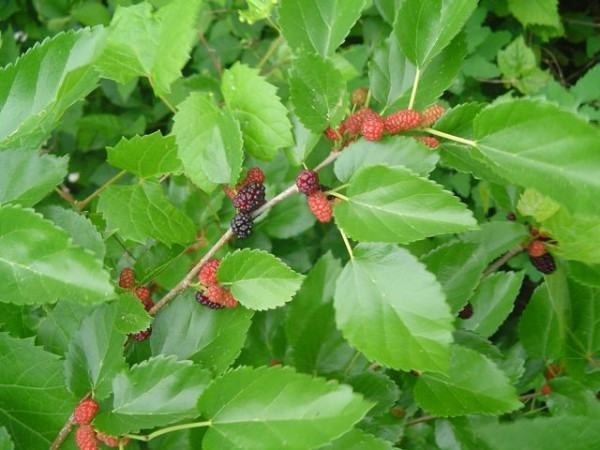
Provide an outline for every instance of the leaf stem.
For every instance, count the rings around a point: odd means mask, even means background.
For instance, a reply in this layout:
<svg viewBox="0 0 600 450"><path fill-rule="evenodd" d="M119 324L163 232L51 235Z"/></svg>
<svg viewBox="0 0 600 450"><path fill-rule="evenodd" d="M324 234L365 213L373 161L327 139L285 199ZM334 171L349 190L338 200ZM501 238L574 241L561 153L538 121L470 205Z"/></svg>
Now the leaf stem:
<svg viewBox="0 0 600 450"><path fill-rule="evenodd" d="M280 34L276 39L272 41L269 47L259 62L256 67L260 69L267 63L270 58L277 49L283 42L283 38Z"/></svg>
<svg viewBox="0 0 600 450"><path fill-rule="evenodd" d="M345 201L349 201L349 199L348 197L333 190L329 190L331 191L327 191L327 194L331 195Z"/></svg>
<svg viewBox="0 0 600 450"><path fill-rule="evenodd" d="M503 255L487 267L483 274L484 277L489 275L497 270L501 267L513 257L522 252L524 249L522 244L518 244Z"/></svg>
<svg viewBox="0 0 600 450"><path fill-rule="evenodd" d="M113 177L106 182L95 191L86 198L80 202L76 202L77 209L80 211L84 209L91 201L106 189L121 178L127 173L125 170L122 170Z"/></svg>
<svg viewBox="0 0 600 450"><path fill-rule="evenodd" d="M409 102L408 107L408 109L413 109L416 97L416 95L420 79L420 69L417 67L415 71L415 76L412 88Z"/></svg>
<svg viewBox="0 0 600 450"><path fill-rule="evenodd" d="M471 140L463 138L437 130L430 128L424 128L423 132L424 131L436 136L444 138L453 141L474 147L476 147L477 143L476 141Z"/></svg>
<svg viewBox="0 0 600 450"><path fill-rule="evenodd" d="M351 260L355 259L354 258L353 250L348 239L348 238L341 227L337 227L341 235L343 241L345 245Z"/></svg>
<svg viewBox="0 0 600 450"><path fill-rule="evenodd" d="M185 276L181 281L168 292L149 310L149 315L155 315L169 302L175 298L191 284L203 265L219 251L233 236L232 228L228 228L220 238ZM255 218L259 216L288 197L298 192L296 184L294 183L260 207L253 215ZM330 164L341 154L337 151L331 151L329 155L312 170L317 171Z"/></svg>
<svg viewBox="0 0 600 450"><path fill-rule="evenodd" d="M404 426L412 426L421 423L437 419L437 417L433 416L425 415L427 416L422 416L411 420L406 422Z"/></svg>
<svg viewBox="0 0 600 450"><path fill-rule="evenodd" d="M168 427L163 428L146 435L142 435L128 434L124 436L135 440L144 441L149 441L159 436L172 432L187 429L207 427L211 426L211 421L203 421L201 422L194 422L176 425Z"/></svg>

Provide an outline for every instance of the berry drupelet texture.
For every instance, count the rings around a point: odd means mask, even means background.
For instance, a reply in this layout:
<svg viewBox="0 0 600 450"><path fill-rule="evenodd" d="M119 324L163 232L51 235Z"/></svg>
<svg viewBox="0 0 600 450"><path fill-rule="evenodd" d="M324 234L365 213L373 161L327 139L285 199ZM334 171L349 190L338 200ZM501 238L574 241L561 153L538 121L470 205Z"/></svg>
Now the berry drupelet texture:
<svg viewBox="0 0 600 450"><path fill-rule="evenodd" d="M212 301L205 295L201 292L197 292L195 296L196 300L198 303L211 309L221 309L225 307L223 304L217 303Z"/></svg>
<svg viewBox="0 0 600 450"><path fill-rule="evenodd" d="M154 307L154 303L151 298L151 292L149 288L147 287L140 287L135 290L135 293L138 298L144 306L144 307L147 311L152 308L153 305Z"/></svg>
<svg viewBox="0 0 600 450"><path fill-rule="evenodd" d="M205 286L209 286L218 283L217 278L217 270L220 264L220 259L210 259L207 263L203 265L198 274L198 281Z"/></svg>
<svg viewBox="0 0 600 450"><path fill-rule="evenodd" d="M122 270L119 277L119 286L124 289L134 289L136 281L134 272L132 268L127 267Z"/></svg>
<svg viewBox="0 0 600 450"><path fill-rule="evenodd" d="M90 424L96 415L99 409L99 405L94 399L88 398L81 401L76 407L73 413L73 418L75 422L79 424L84 425Z"/></svg>
<svg viewBox="0 0 600 450"><path fill-rule="evenodd" d="M358 106L362 106L366 103L368 95L368 90L364 87L356 87L358 88L354 89L351 95L351 103L354 105Z"/></svg>
<svg viewBox="0 0 600 450"><path fill-rule="evenodd" d="M263 171L258 167L253 167L248 170L246 177L244 181L244 185L247 184L254 182L256 183L263 184L265 180L265 175Z"/></svg>
<svg viewBox="0 0 600 450"><path fill-rule="evenodd" d="M422 116L421 127L428 127L435 123L445 112L445 107L436 104L429 107L424 111L422 112Z"/></svg>
<svg viewBox="0 0 600 450"><path fill-rule="evenodd" d="M151 336L152 332L152 328L151 326L146 329L142 331L136 333L130 334L130 337L134 340L140 342L145 340Z"/></svg>
<svg viewBox="0 0 600 450"><path fill-rule="evenodd" d="M433 149L438 147L440 144L439 140L434 137L430 136L415 136L414 138L428 147Z"/></svg>
<svg viewBox="0 0 600 450"><path fill-rule="evenodd" d="M527 249L529 256L537 258L545 254L546 252L545 246L543 242L538 240L534 240L536 241L531 242L528 247Z"/></svg>
<svg viewBox="0 0 600 450"><path fill-rule="evenodd" d="M385 131L390 134L396 134L402 131L410 130L421 126L422 116L418 111L407 109L405 110L401 110L395 113L386 116L384 121L385 127Z"/></svg>
<svg viewBox="0 0 600 450"><path fill-rule="evenodd" d="M252 216L248 213L244 212L240 212L236 215L235 215L230 224L232 230L235 236L239 239L243 239L247 238L251 235L253 227L253 220Z"/></svg>
<svg viewBox="0 0 600 450"><path fill-rule="evenodd" d="M309 195L319 190L319 178L318 174L314 171L308 170L303 170L296 176L296 185L299 191L300 192L306 195Z"/></svg>
<svg viewBox="0 0 600 450"><path fill-rule="evenodd" d="M77 445L80 450L98 450L98 443L96 439L96 434L94 430L91 425L80 425L77 429L75 435L75 440Z"/></svg>
<svg viewBox="0 0 600 450"><path fill-rule="evenodd" d="M128 438L124 438L120 439L117 437L108 435L101 432L97 432L96 436L98 440L104 443L107 447L111 448L115 448L119 447L119 444L122 443L126 446L129 441L130 440Z"/></svg>
<svg viewBox="0 0 600 450"><path fill-rule="evenodd" d="M529 256L530 261L537 270L544 274L551 274L556 270L556 266L554 258L551 253L545 253L539 257Z"/></svg>
<svg viewBox="0 0 600 450"><path fill-rule="evenodd" d="M319 222L325 223L330 221L332 217L332 208L330 203L327 198L326 194L320 191L317 191L307 197L308 205L310 210Z"/></svg>
<svg viewBox="0 0 600 450"><path fill-rule="evenodd" d="M244 186L237 194L233 200L234 207L240 212L247 212L245 213L253 212L265 203L265 189L264 185L256 182L251 182Z"/></svg>
<svg viewBox="0 0 600 450"><path fill-rule="evenodd" d="M370 141L379 141L383 137L384 129L385 129L384 120L381 116L377 115L371 115L364 119L361 126L361 135L366 139Z"/></svg>

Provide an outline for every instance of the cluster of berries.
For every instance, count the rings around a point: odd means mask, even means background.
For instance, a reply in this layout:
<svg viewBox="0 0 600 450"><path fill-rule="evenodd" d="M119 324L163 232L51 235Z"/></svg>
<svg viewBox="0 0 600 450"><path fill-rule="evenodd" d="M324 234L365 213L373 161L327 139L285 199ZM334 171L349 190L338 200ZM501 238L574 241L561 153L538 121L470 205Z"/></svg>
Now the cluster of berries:
<svg viewBox="0 0 600 450"><path fill-rule="evenodd" d="M307 202L310 210L319 222L325 223L330 221L332 217L332 208L330 200L324 190L322 185L320 185L318 175L315 171L307 170L303 170L296 176L296 185L299 191L307 196Z"/></svg>
<svg viewBox="0 0 600 450"><path fill-rule="evenodd" d="M136 282L134 270L128 267L122 270L119 277L119 286L124 289L131 290L141 302L147 312L155 305L151 297L151 290L147 287L136 287ZM143 341L151 335L152 331L152 327L151 326L146 329L129 335L131 338L137 341Z"/></svg>
<svg viewBox="0 0 600 450"><path fill-rule="evenodd" d="M362 108L349 116L339 125L337 129L329 128L325 131L325 136L332 141L341 140L343 147L361 136L370 141L379 141L386 134L393 135L418 128L429 127L441 117L445 109L439 105L433 105L422 112L406 109L395 112L384 117L367 107ZM436 148L440 144L436 138L429 136L412 136L417 140L432 148ZM363 103L354 103L356 90L352 94L353 103L359 106Z"/></svg>
<svg viewBox="0 0 600 450"><path fill-rule="evenodd" d="M217 278L217 270L220 264L220 259L211 259L201 268L198 274L198 281L207 288L204 292L200 291L196 292L196 300L201 304L211 309L232 308L238 306L238 302L230 291L219 284Z"/></svg>
<svg viewBox="0 0 600 450"><path fill-rule="evenodd" d="M264 184L265 176L261 169L257 167L249 169L244 180L233 189L229 187L224 187L225 193L231 198L237 213L232 220L230 226L235 236L240 239L244 239L250 236L253 228L253 218L252 213L265 203L265 189Z"/></svg>
<svg viewBox="0 0 600 450"><path fill-rule="evenodd" d="M530 244L527 249L530 261L537 270L544 274L551 274L557 269L553 255L547 251L544 242L548 240L549 238L538 234Z"/></svg>
<svg viewBox="0 0 600 450"><path fill-rule="evenodd" d="M75 438L77 446L81 450L97 450L99 441L111 448L116 448L120 445L125 446L128 442L127 438L119 438L95 431L91 424L99 409L98 403L90 397L81 401L76 407L73 413L73 421L79 425L76 431Z"/></svg>

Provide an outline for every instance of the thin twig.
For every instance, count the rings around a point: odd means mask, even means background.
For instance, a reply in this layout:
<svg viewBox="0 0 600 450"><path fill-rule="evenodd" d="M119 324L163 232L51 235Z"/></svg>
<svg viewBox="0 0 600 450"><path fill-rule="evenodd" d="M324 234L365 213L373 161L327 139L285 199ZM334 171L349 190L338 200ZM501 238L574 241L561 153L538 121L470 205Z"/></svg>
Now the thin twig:
<svg viewBox="0 0 600 450"><path fill-rule="evenodd" d="M522 244L518 244L518 245L514 247L498 259L488 266L488 268L484 271L483 275L484 277L489 275L497 270L510 260L513 257L520 253L524 250Z"/></svg>
<svg viewBox="0 0 600 450"><path fill-rule="evenodd" d="M124 176L127 172L124 170L122 170L113 177L106 182L95 191L82 201L76 203L77 209L81 211L96 197L111 185L117 181Z"/></svg>
<svg viewBox="0 0 600 450"><path fill-rule="evenodd" d="M259 62L257 66L258 69L262 68L277 49L283 42L283 39L281 35L274 40L272 42L267 50Z"/></svg>
<svg viewBox="0 0 600 450"><path fill-rule="evenodd" d="M434 416L430 416L426 415L427 416L422 416L411 420L406 422L405 426L412 426L421 423L437 419L438 418Z"/></svg>
<svg viewBox="0 0 600 450"><path fill-rule="evenodd" d="M207 52L212 64L216 70L219 75L221 75L223 71L222 66L220 59L218 55L215 51L210 45L206 39L203 33L199 33L199 40Z"/></svg>
<svg viewBox="0 0 600 450"><path fill-rule="evenodd" d="M68 188L67 188L64 184L59 187L55 187L55 192L72 206L75 206L76 202L76 200L71 194Z"/></svg>
<svg viewBox="0 0 600 450"><path fill-rule="evenodd" d="M57 435L55 439L50 446L50 450L58 450L67 438L71 431L74 424L74 417L72 413Z"/></svg>
<svg viewBox="0 0 600 450"><path fill-rule="evenodd" d="M169 302L175 298L190 285L204 264L210 259L233 237L233 233L230 227L201 259L186 275L183 279L164 296L149 310L149 314L154 315L164 307ZM293 184L267 202L253 214L256 218L285 199L298 191L297 185ZM315 172L319 170L331 163L338 157L339 152L333 150L321 163L314 168Z"/></svg>

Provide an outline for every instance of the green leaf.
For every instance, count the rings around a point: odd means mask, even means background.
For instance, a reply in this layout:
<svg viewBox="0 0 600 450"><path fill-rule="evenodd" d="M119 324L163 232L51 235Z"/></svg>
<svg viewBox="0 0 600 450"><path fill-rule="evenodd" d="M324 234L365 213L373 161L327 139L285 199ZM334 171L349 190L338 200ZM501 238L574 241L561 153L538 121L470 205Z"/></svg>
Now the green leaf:
<svg viewBox="0 0 600 450"><path fill-rule="evenodd" d="M212 190L215 184L236 184L241 168L243 155L242 148L242 137L239 124L227 108L219 109L210 94L204 93L192 93L186 100L179 105L179 112L175 115L173 132L177 139L179 157L183 163L185 173L197 186L206 191Z"/></svg>
<svg viewBox="0 0 600 450"><path fill-rule="evenodd" d="M31 210L5 206L0 208L0 299L4 302L20 304L32 304L53 303L60 299L86 304L105 301L113 296L113 288L110 283L108 273L103 270L101 263L88 252L72 244L67 233Z"/></svg>
<svg viewBox="0 0 600 450"><path fill-rule="evenodd" d="M349 199L337 205L334 210L337 224L352 238L361 241L409 243L426 237L469 230L476 227L476 223L470 211L454 196L429 179L421 178L409 170L401 167L371 166L359 170L352 178L346 194Z"/></svg>
<svg viewBox="0 0 600 450"><path fill-rule="evenodd" d="M541 357L548 360L559 360L564 353L567 330L567 316L570 306L568 289L564 274L561 270L557 270L554 274L545 276L545 283L537 287L520 319L519 326L519 336L524 347L529 355L535 357Z"/></svg>
<svg viewBox="0 0 600 450"><path fill-rule="evenodd" d="M335 319L333 306L334 282L340 274L342 269L339 261L333 258L331 254L327 252L313 267L305 279L300 289L289 306L285 322L285 330L290 350L290 357L296 369L303 372L312 373L329 373L345 369L355 354L355 350L348 345L335 325Z"/></svg>
<svg viewBox="0 0 600 450"><path fill-rule="evenodd" d="M519 36L509 45L503 50L498 53L497 59L499 68L507 82L515 86L521 93L528 94L537 92L545 86L551 78L548 73L540 69L533 50L526 45L523 36Z"/></svg>
<svg viewBox="0 0 600 450"><path fill-rule="evenodd" d="M73 338L69 346L65 361L65 373L66 385L73 394L79 398L84 396L91 391L99 401L111 395L111 385L113 377L126 366L123 354L123 347L127 339L126 335L116 330L115 325L119 312L117 307L113 304L106 304L101 306L83 320L78 332Z"/></svg>
<svg viewBox="0 0 600 450"><path fill-rule="evenodd" d="M58 356L46 352L39 347L35 347L32 339L23 340L14 338L5 333L0 333L0 355L2 355L2 370L0 370L0 415L3 425L7 427L18 448L30 450L46 450L69 417L76 402L66 389L63 380L63 365Z"/></svg>
<svg viewBox="0 0 600 450"><path fill-rule="evenodd" d="M571 92L580 103L585 103L600 99L600 64L597 64L586 72L571 89Z"/></svg>
<svg viewBox="0 0 600 450"><path fill-rule="evenodd" d="M473 243L453 242L437 248L423 257L422 261L430 272L434 274L442 286L452 313L456 314L467 302L477 285L487 264L484 248Z"/></svg>
<svg viewBox="0 0 600 450"><path fill-rule="evenodd" d="M600 264L592 265L588 265L578 262L574 261L570 261L567 266L569 275L574 280L578 283L591 287L600 287Z"/></svg>
<svg viewBox="0 0 600 450"><path fill-rule="evenodd" d="M490 360L478 352L458 345L453 345L452 352L448 374L430 373L421 374L415 385L413 394L418 405L430 413L442 417L450 417L471 414L488 414L497 415L514 410L522 406L506 375Z"/></svg>
<svg viewBox="0 0 600 450"><path fill-rule="evenodd" d="M233 67L224 72L221 87L226 103L240 123L243 136L245 149L252 155L260 159L270 160L275 156L279 148L290 146L293 142L291 131L291 123L287 115L287 110L276 93L276 88L259 75L259 71L237 62Z"/></svg>
<svg viewBox="0 0 600 450"><path fill-rule="evenodd" d="M524 215L533 217L537 222L542 222L548 219L558 212L560 205L555 202L550 198L543 195L534 189L526 189L521 195L517 204L517 208L520 213Z"/></svg>
<svg viewBox="0 0 600 450"><path fill-rule="evenodd" d="M120 6L115 12L109 30L106 48L97 66L102 76L124 84L137 76L148 77L157 95L169 94L171 85L181 75L180 71L186 63L196 37L196 20L202 0L174 0L154 12L150 3L146 2L126 7Z"/></svg>
<svg viewBox="0 0 600 450"><path fill-rule="evenodd" d="M230 254L221 262L217 274L219 282L223 285L229 287L235 298L243 305L251 309L260 310L275 308L289 302L302 283L303 276L295 272L270 253L258 250L244 249Z"/></svg>
<svg viewBox="0 0 600 450"><path fill-rule="evenodd" d="M141 429L162 426L190 417L198 416L195 403L210 381L210 373L188 361L177 361L174 357L160 356L148 359L126 371L119 372L113 381L113 390L114 394L112 410L102 410L93 423L99 429L114 435L120 435L130 432L136 432Z"/></svg>
<svg viewBox="0 0 600 450"><path fill-rule="evenodd" d="M0 148L36 148L45 140L69 107L84 97L96 87L98 76L92 67L104 42L104 30L100 27L91 29L87 28L76 31L61 33L34 46L14 63L0 70Z"/></svg>
<svg viewBox="0 0 600 450"><path fill-rule="evenodd" d="M298 195L294 195L279 203L272 208L269 212L268 218L264 223L264 229L261 222L261 227L268 235L278 239L287 239L298 235L309 229L314 225L316 220L314 216L307 207L305 197Z"/></svg>
<svg viewBox="0 0 600 450"><path fill-rule="evenodd" d="M405 56L395 35L391 34L380 46L376 48L372 58L369 64L369 78L372 97L383 105L391 105L405 93L410 91L414 81L416 71L416 67Z"/></svg>
<svg viewBox="0 0 600 450"><path fill-rule="evenodd" d="M567 364L567 372L575 377L582 373L582 380L592 386L590 375L595 375L595 386L598 386L597 363L597 356L600 351L600 330L598 326L600 319L600 289L581 285L577 283L568 283L571 296L571 327L567 332L567 356L565 360Z"/></svg>
<svg viewBox="0 0 600 450"><path fill-rule="evenodd" d="M441 286L419 261L406 250L391 245L375 244L359 244L354 250L355 257L345 267L337 282L335 294L336 321L345 338L369 358L389 367L406 370L428 370L444 372L448 368L453 318L445 302Z"/></svg>
<svg viewBox="0 0 600 450"><path fill-rule="evenodd" d="M551 387L553 392L547 400L548 408L553 416L564 416L566 417L575 415L580 416L594 417L600 420L600 404L596 398L595 393L586 386L570 378L564 377L559 377L552 380Z"/></svg>
<svg viewBox="0 0 600 450"><path fill-rule="evenodd" d="M469 319L460 321L461 328L473 331L484 337L489 337L495 333L511 312L514 306L514 302L519 292L524 276L524 272L498 272L484 279L471 299L470 303L473 309L473 314Z"/></svg>
<svg viewBox="0 0 600 450"><path fill-rule="evenodd" d="M10 435L7 430L3 425L1 428L0 426L0 449L3 450L14 450L14 444ZM0 42L0 47L1 45L1 40Z"/></svg>
<svg viewBox="0 0 600 450"><path fill-rule="evenodd" d="M402 52L393 34L389 39L389 44L379 49L375 54L370 67L369 76L372 87L373 97L381 103L392 110L396 110L408 107L410 99L416 68L406 57ZM466 54L467 49L462 35L458 35L451 43L436 56L421 70L413 107L417 109L423 109L433 103L452 83L459 71Z"/></svg>
<svg viewBox="0 0 600 450"><path fill-rule="evenodd" d="M353 429L331 443L325 446L319 448L319 450L393 450L394 447L387 441L374 436L358 429Z"/></svg>
<svg viewBox="0 0 600 450"><path fill-rule="evenodd" d="M279 22L284 36L289 46L295 51L304 50L317 53L323 57L331 56L344 41L349 32L360 16L367 3L365 0L331 0L324 2L317 0L282 0L279 12L280 16Z"/></svg>
<svg viewBox="0 0 600 450"><path fill-rule="evenodd" d="M229 367L239 354L244 344L248 330L251 324L253 313L245 308L214 310L199 305L195 299L192 291L187 291L165 308L154 321L150 344L153 355L174 355L180 360L189 359L211 370L215 373L220 373Z"/></svg>
<svg viewBox="0 0 600 450"><path fill-rule="evenodd" d="M408 58L418 67L422 68L434 57L444 49L460 31L476 7L477 0L432 0L425 2L418 0L405 0L400 6L394 27L394 31L402 49Z"/></svg>
<svg viewBox="0 0 600 450"><path fill-rule="evenodd" d="M260 20L265 19L270 17L272 13L272 9L278 4L278 0L248 0L248 8L243 10L238 10L240 21L245 22L252 24Z"/></svg>
<svg viewBox="0 0 600 450"><path fill-rule="evenodd" d="M213 382L203 393L198 402L199 411L212 422L204 438L203 447L207 450L224 449L245 449L278 450L284 448L313 448L324 444L350 430L369 410L371 404L357 395L347 386L297 373L291 368L254 368L244 367L230 372Z"/></svg>
<svg viewBox="0 0 600 450"><path fill-rule="evenodd" d="M365 396L365 398L376 404L369 412L369 416L377 416L389 413L389 411L399 399L400 395L400 391L394 380L380 371L362 371L362 372L347 379L347 383L351 385L353 390Z"/></svg>
<svg viewBox="0 0 600 450"><path fill-rule="evenodd" d="M600 222L597 217L578 215L573 215L562 209L554 215L543 222L543 229L549 233L559 244L553 252L566 259L571 260L581 261L588 264L600 264L600 246L596 245L590 245L590 242L599 242L600 236Z"/></svg>
<svg viewBox="0 0 600 450"><path fill-rule="evenodd" d="M477 428L476 432L492 450L513 450L517 448L529 449L562 450L566 449L575 450L585 450L595 448L600 440L600 429L597 425L598 419L578 416L574 417L539 417L532 419L521 419L511 423L491 423Z"/></svg>
<svg viewBox="0 0 600 450"><path fill-rule="evenodd" d="M107 148L108 157L107 161L114 166L132 173L139 177L144 178L179 172L182 170L181 163L177 157L177 147L174 136L165 136L164 138L159 130L151 134L143 136L136 136L130 139L122 138L116 146Z"/></svg>
<svg viewBox="0 0 600 450"><path fill-rule="evenodd" d="M474 121L475 138L479 149L493 164L493 170L510 181L524 187L533 188L557 201L573 212L585 214L597 210L597 200L600 195L600 178L596 176L600 167L600 132L575 115L559 109L552 105L529 100L515 100L495 104L483 110Z"/></svg>
<svg viewBox="0 0 600 450"><path fill-rule="evenodd" d="M8 150L0 152L0 204L11 203L17 203L23 206L33 206L50 193L63 179L67 175L68 157L59 158L51 155L41 155L36 151Z"/></svg>
<svg viewBox="0 0 600 450"><path fill-rule="evenodd" d="M344 118L348 104L346 89L346 83L342 75L336 68L332 61L324 59L314 54L303 53L294 61L290 79L291 101L297 116L308 129L316 133L321 133L329 126L336 126Z"/></svg>
<svg viewBox="0 0 600 450"><path fill-rule="evenodd" d="M66 209L53 205L45 207L39 209L42 214L68 233L71 237L74 244L91 251L99 260L103 260L105 255L106 250L103 238L91 221L83 215L78 213L71 209Z"/></svg>
<svg viewBox="0 0 600 450"><path fill-rule="evenodd" d="M334 170L337 177L340 181L347 182L355 172L361 168L376 165L403 166L420 175L426 175L433 171L439 159L439 155L421 143L411 138L394 136L385 138L377 142L369 141L362 139L352 143L342 152L335 162Z"/></svg>
<svg viewBox="0 0 600 450"><path fill-rule="evenodd" d="M504 221L494 221L481 224L480 230L461 234L459 237L462 241L467 242L475 243L483 247L484 255L485 259L490 262L512 249L526 241L530 236L529 228L525 225L518 222Z"/></svg>
<svg viewBox="0 0 600 450"><path fill-rule="evenodd" d="M158 183L149 181L132 185L111 186L100 195L98 206L98 211L102 213L110 230L117 230L124 238L143 243L150 238L155 239L168 245L177 244L185 244L191 242L195 236L195 225L189 217L170 203L163 191L162 186Z"/></svg>
<svg viewBox="0 0 600 450"><path fill-rule="evenodd" d="M77 333L84 318L90 314L94 307L89 305L83 305L62 300L60 300L48 314L40 321L37 332L37 336L40 342L48 351L62 355L66 353L73 338Z"/></svg>
<svg viewBox="0 0 600 450"><path fill-rule="evenodd" d="M120 333L125 334L138 332L147 329L153 322L152 317L148 314L143 305L137 297L130 293L121 294L115 305L116 309L116 316L114 320L114 328Z"/></svg>
<svg viewBox="0 0 600 450"><path fill-rule="evenodd" d="M561 23L558 8L558 0L534 0L530 1L525 4L518 0L508 0L508 5L509 11L525 26L532 25L543 25L555 27L560 27Z"/></svg>

